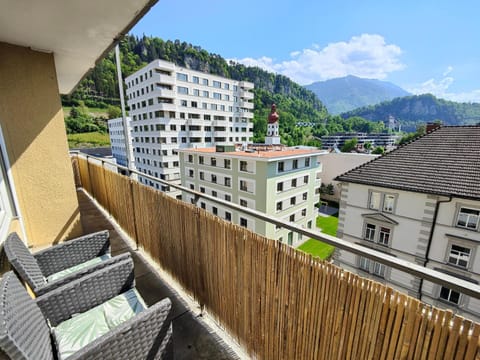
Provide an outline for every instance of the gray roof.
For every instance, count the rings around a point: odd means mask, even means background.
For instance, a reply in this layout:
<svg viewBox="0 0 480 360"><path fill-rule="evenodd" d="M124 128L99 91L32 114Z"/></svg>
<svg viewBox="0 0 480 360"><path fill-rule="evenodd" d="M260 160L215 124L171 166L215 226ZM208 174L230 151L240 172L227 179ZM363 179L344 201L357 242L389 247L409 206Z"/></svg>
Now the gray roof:
<svg viewBox="0 0 480 360"><path fill-rule="evenodd" d="M351 170L339 176L334 180L417 192L444 195L451 195L463 198L480 199L480 126L451 126L447 127L441 127L380 157Z"/></svg>

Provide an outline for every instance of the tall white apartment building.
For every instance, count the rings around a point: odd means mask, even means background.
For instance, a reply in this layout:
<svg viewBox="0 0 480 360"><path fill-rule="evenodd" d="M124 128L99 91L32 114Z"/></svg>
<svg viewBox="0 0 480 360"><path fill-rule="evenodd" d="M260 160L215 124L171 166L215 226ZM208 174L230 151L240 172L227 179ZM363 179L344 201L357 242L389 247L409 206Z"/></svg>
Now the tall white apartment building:
<svg viewBox="0 0 480 360"><path fill-rule="evenodd" d="M125 79L127 87L127 99L129 107L133 132L133 142L135 162L138 171L169 181L180 184L180 174L178 150L184 148L204 148L227 142L247 143L253 140L253 83L229 79L180 67L172 63L161 60L156 60ZM162 186L140 176L139 179L142 183L160 188L164 191L170 191L169 186ZM173 191L170 195L179 197L181 192Z"/></svg>
<svg viewBox="0 0 480 360"><path fill-rule="evenodd" d="M208 148L180 150L180 162L182 185L193 190L247 207L307 228L314 228L317 211L314 206L319 200L322 166L319 160L325 151L317 150L285 148L281 145L253 145L247 149L226 145ZM296 246L303 240L302 235L220 205L212 201L200 198L197 205L218 216L248 228L256 233ZM184 201L195 202L194 196L185 192Z"/></svg>
<svg viewBox="0 0 480 360"><path fill-rule="evenodd" d="M116 159L116 163L123 166L128 166L128 159L126 146L124 129L123 122L123 118L116 118L108 120L108 127L111 146L112 152L112 156ZM128 130L127 133L130 151L130 160L131 158L129 169L135 169L135 165L134 161L132 140L131 131L132 133L131 122L131 117L126 117Z"/></svg>

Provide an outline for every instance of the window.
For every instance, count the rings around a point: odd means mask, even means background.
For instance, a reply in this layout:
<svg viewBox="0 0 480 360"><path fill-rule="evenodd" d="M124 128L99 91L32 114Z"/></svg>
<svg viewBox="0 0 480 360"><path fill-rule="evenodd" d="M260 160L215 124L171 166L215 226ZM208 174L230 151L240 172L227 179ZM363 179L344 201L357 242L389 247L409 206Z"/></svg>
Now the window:
<svg viewBox="0 0 480 360"><path fill-rule="evenodd" d="M212 166L216 166L216 158L212 157L211 160L210 165Z"/></svg>
<svg viewBox="0 0 480 360"><path fill-rule="evenodd" d="M310 165L310 158L305 158L305 167L309 167Z"/></svg>
<svg viewBox="0 0 480 360"><path fill-rule="evenodd" d="M226 193L224 197L226 201L231 201L231 195L227 194Z"/></svg>
<svg viewBox="0 0 480 360"><path fill-rule="evenodd" d="M312 220L308 221L307 226L307 228L311 229L312 227L312 221L310 221Z"/></svg>
<svg viewBox="0 0 480 360"><path fill-rule="evenodd" d="M297 179L292 179L291 182L291 187L296 187L297 185Z"/></svg>
<svg viewBox="0 0 480 360"><path fill-rule="evenodd" d="M199 82L199 77L195 76L193 76L192 81L194 83L198 84Z"/></svg>
<svg viewBox="0 0 480 360"><path fill-rule="evenodd" d="M177 73L177 80L184 81L188 81L188 78L187 74L179 73Z"/></svg>
<svg viewBox="0 0 480 360"><path fill-rule="evenodd" d="M193 178L194 176L194 170L190 169L189 172L189 177Z"/></svg>
<svg viewBox="0 0 480 360"><path fill-rule="evenodd" d="M304 177L304 183L307 184L309 179L309 177L310 176L306 175Z"/></svg>
<svg viewBox="0 0 480 360"><path fill-rule="evenodd" d="M289 220L290 222L294 222L295 220L295 214L291 214L293 215L290 215Z"/></svg>
<svg viewBox="0 0 480 360"><path fill-rule="evenodd" d="M307 200L308 194L306 191L304 194L303 192L302 198L303 200Z"/></svg>
<svg viewBox="0 0 480 360"><path fill-rule="evenodd" d="M463 227L469 229L478 229L480 214L480 210L473 209L461 207L459 212L457 220L457 226L459 227Z"/></svg>
<svg viewBox="0 0 480 360"><path fill-rule="evenodd" d="M187 107L187 101L185 100L181 100L181 104L179 104L183 107Z"/></svg>
<svg viewBox="0 0 480 360"><path fill-rule="evenodd" d="M459 304L460 297L460 293L457 292L445 287L442 287L440 293L440 298L454 304Z"/></svg>
<svg viewBox="0 0 480 360"><path fill-rule="evenodd" d="M214 92L213 95L214 99L221 100L221 94L219 93Z"/></svg>
<svg viewBox="0 0 480 360"><path fill-rule="evenodd" d="M296 203L296 197L292 197L291 199L290 197L290 205L295 205Z"/></svg>
<svg viewBox="0 0 480 360"><path fill-rule="evenodd" d="M206 78L202 79L202 84L208 86L209 82L208 79L204 79Z"/></svg>
<svg viewBox="0 0 480 360"><path fill-rule="evenodd" d="M213 174L211 176L211 181L212 183L216 183L217 181L217 176Z"/></svg>
<svg viewBox="0 0 480 360"><path fill-rule="evenodd" d="M201 193L205 193L205 187L200 187L200 191Z"/></svg>
<svg viewBox="0 0 480 360"><path fill-rule="evenodd" d="M390 229L384 227L380 227L379 238L378 243L382 245L388 246L389 245L390 233Z"/></svg>
<svg viewBox="0 0 480 360"><path fill-rule="evenodd" d="M217 191L213 190L212 189L211 194L213 197L217 197Z"/></svg>
<svg viewBox="0 0 480 360"><path fill-rule="evenodd" d="M199 156L199 162L200 164L204 164L204 157L203 156Z"/></svg>
<svg viewBox="0 0 480 360"><path fill-rule="evenodd" d="M188 162L193 163L193 155L188 155Z"/></svg>
<svg viewBox="0 0 480 360"><path fill-rule="evenodd" d="M225 220L230 221L231 221L231 213L229 212L225 212Z"/></svg>
<svg viewBox="0 0 480 360"><path fill-rule="evenodd" d="M385 277L385 273L386 269L385 265L376 262L364 257L359 257L359 260L358 267L362 270L380 277Z"/></svg>
<svg viewBox="0 0 480 360"><path fill-rule="evenodd" d="M288 245L292 245L293 241L293 232L289 232L287 240Z"/></svg>
<svg viewBox="0 0 480 360"><path fill-rule="evenodd" d="M201 171L199 174L200 180L204 180L204 172Z"/></svg>
<svg viewBox="0 0 480 360"><path fill-rule="evenodd" d="M448 259L449 264L462 267L467 268L470 259L471 253L471 249L467 248L457 245L452 245L450 251Z"/></svg>
<svg viewBox="0 0 480 360"><path fill-rule="evenodd" d="M395 199L395 196L393 195L386 194L384 198L383 211L388 212L393 212Z"/></svg>
<svg viewBox="0 0 480 360"><path fill-rule="evenodd" d="M244 207L248 207L248 202L246 200L242 199L240 199L240 205Z"/></svg>
<svg viewBox="0 0 480 360"><path fill-rule="evenodd" d="M232 186L231 185L231 178L225 178L224 181L224 185L228 187Z"/></svg>
<svg viewBox="0 0 480 360"><path fill-rule="evenodd" d="M247 172L247 161L245 161L241 160L240 163L240 171Z"/></svg>
<svg viewBox="0 0 480 360"><path fill-rule="evenodd" d="M229 159L224 159L224 168L229 169L231 168L231 160Z"/></svg>
<svg viewBox="0 0 480 360"><path fill-rule="evenodd" d="M202 203L200 204L202 209L205 209L206 208L206 204L204 202L200 202Z"/></svg>
<svg viewBox="0 0 480 360"><path fill-rule="evenodd" d="M214 215L218 215L218 211L217 207L212 207L212 212Z"/></svg>
<svg viewBox="0 0 480 360"><path fill-rule="evenodd" d="M240 225L243 227L247 227L248 225L247 219L241 217L240 220Z"/></svg>
<svg viewBox="0 0 480 360"><path fill-rule="evenodd" d="M278 162L278 166L277 169L278 167L278 172L283 172L284 170L284 162L282 161L280 162Z"/></svg>
<svg viewBox="0 0 480 360"><path fill-rule="evenodd" d="M240 190L244 191L248 191L247 184L248 183L244 180L240 180Z"/></svg>
<svg viewBox="0 0 480 360"><path fill-rule="evenodd" d="M277 182L277 192L279 192L283 191L283 182L279 182L278 184Z"/></svg>
<svg viewBox="0 0 480 360"><path fill-rule="evenodd" d="M194 184L190 184L190 189L193 190L195 189Z"/></svg>
<svg viewBox="0 0 480 360"><path fill-rule="evenodd" d="M214 80L213 83L213 87L220 88L221 88L221 82L217 81Z"/></svg>
<svg viewBox="0 0 480 360"><path fill-rule="evenodd" d="M375 210L379 210L380 208L381 197L381 193L377 192L371 192L370 195L370 199L369 208Z"/></svg>
<svg viewBox="0 0 480 360"><path fill-rule="evenodd" d="M307 209L302 209L301 214L304 218L305 217L307 212Z"/></svg>
<svg viewBox="0 0 480 360"><path fill-rule="evenodd" d="M276 206L276 210L279 211L283 210L282 209L282 202L280 201L281 202L277 202Z"/></svg>
<svg viewBox="0 0 480 360"><path fill-rule="evenodd" d="M365 237L365 239L370 241L374 241L375 235L375 230L376 226L372 224L366 224Z"/></svg>
<svg viewBox="0 0 480 360"><path fill-rule="evenodd" d="M177 92L181 94L188 94L188 89L187 87L177 86Z"/></svg>
<svg viewBox="0 0 480 360"><path fill-rule="evenodd" d="M293 159L292 167L293 169L297 169L298 167L298 161L296 158L294 161Z"/></svg>

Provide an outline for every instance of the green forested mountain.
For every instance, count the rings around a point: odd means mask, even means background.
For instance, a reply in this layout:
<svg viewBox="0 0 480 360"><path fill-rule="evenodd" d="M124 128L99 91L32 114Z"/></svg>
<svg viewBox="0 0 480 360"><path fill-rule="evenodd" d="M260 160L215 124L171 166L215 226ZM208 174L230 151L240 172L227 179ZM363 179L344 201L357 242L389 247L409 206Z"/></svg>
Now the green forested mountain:
<svg viewBox="0 0 480 360"><path fill-rule="evenodd" d="M327 110L314 94L283 75L272 74L256 67L249 67L233 62L229 63L219 55L211 54L199 47L180 41L165 41L159 38L127 36L120 43L123 76L126 77L150 62L158 58L173 62L180 66L195 70L206 72L238 80L249 81L255 83L254 129L255 141L262 141L267 115L273 102L277 104L281 121L281 133L283 141L290 145L298 144L315 143L311 133L306 128L300 128L294 131L296 122L302 121L317 124L322 124L328 115ZM63 97L64 105L75 105L78 100L84 101L87 106L101 107L103 103L118 104L118 87L116 77L114 56L113 51L93 69L91 74L84 79L73 94Z"/></svg>
<svg viewBox="0 0 480 360"><path fill-rule="evenodd" d="M147 37L138 38L128 35L121 41L120 46L123 76L126 77L155 59L163 59L187 68L219 75L237 80L249 81L255 83L254 114L254 141L263 142L266 131L267 118L272 103L276 103L280 119L280 131L282 142L288 145L320 145L318 138L324 134L343 131L365 131L369 129L379 131L383 128L383 124L374 123L358 118L344 120L339 116L329 116L327 110L315 94L282 75L270 73L257 67L250 67L227 61L219 55L212 54L197 46L178 41L165 41L159 38ZM62 98L64 105L82 108L83 103L89 107L105 107L109 104L118 105L118 89L113 51L96 66L92 72L80 83L75 92ZM90 123L83 118L79 117L83 124L80 131L73 126L80 120L76 118L67 117L67 125L72 132L80 132L91 128ZM298 123L308 123L312 126L297 126ZM84 111L77 111L73 113L87 113Z"/></svg>
<svg viewBox="0 0 480 360"><path fill-rule="evenodd" d="M480 122L480 103L460 103L439 99L429 93L424 95L420 95L403 97L383 102L377 105L364 107L342 114L342 117L347 118L353 116L359 116L372 121L384 121L390 116L394 116L396 120L402 124L402 129L413 131L419 123L424 123L439 120L445 125L475 124Z"/></svg>
<svg viewBox="0 0 480 360"><path fill-rule="evenodd" d="M396 85L389 82L372 79L361 78L350 75L345 77L332 79L313 83L304 87L315 93L320 100L324 103L330 113L334 114L338 114L352 110L360 107L377 104L383 101L391 100L397 97L401 97L410 95L409 93Z"/></svg>

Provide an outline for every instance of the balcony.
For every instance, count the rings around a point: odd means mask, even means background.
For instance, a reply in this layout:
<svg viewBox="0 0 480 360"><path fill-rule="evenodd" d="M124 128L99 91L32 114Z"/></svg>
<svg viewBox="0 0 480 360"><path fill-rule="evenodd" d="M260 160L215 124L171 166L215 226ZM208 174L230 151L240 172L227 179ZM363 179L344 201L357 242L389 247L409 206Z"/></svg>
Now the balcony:
<svg viewBox="0 0 480 360"><path fill-rule="evenodd" d="M240 81L239 83L239 87L243 89L252 90L254 88L254 84L249 82L244 81Z"/></svg>
<svg viewBox="0 0 480 360"><path fill-rule="evenodd" d="M479 346L480 325L456 316L452 312L438 309L374 281L360 277L326 262L321 262L282 243L270 240L218 218L192 204L182 203L162 193L141 185L81 157L76 157L77 185L82 185L118 223L158 265L176 279L184 289L204 307L205 311L233 336L248 356L256 358L307 358L320 356L346 358L354 357L393 358L404 354L415 358L422 354L458 355L462 358L474 359ZM480 297L479 287L448 276L330 236L310 231L229 202L184 188L177 188L258 218L354 252L424 278L442 283L476 297Z"/></svg>
<svg viewBox="0 0 480 360"><path fill-rule="evenodd" d="M239 93L240 97L246 100L253 100L254 96L254 94L252 92L248 91L246 91L242 89Z"/></svg>
<svg viewBox="0 0 480 360"><path fill-rule="evenodd" d="M240 101L239 104L240 107L243 108L248 109L252 109L254 108L254 104L252 102L244 101Z"/></svg>
<svg viewBox="0 0 480 360"><path fill-rule="evenodd" d="M172 90L167 89L157 86L156 85L154 95L157 96L165 97L170 98L174 98L175 96L175 92Z"/></svg>
<svg viewBox="0 0 480 360"><path fill-rule="evenodd" d="M175 78L172 76L167 75L163 74L155 73L153 77L153 80L156 82L163 84L171 85L175 85Z"/></svg>

